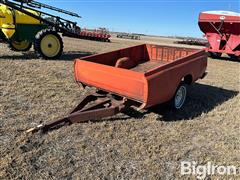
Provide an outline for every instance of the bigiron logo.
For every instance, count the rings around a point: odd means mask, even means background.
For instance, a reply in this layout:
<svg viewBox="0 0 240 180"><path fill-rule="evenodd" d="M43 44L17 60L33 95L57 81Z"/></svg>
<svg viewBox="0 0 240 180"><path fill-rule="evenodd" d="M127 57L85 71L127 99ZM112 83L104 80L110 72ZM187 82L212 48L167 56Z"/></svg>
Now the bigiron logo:
<svg viewBox="0 0 240 180"><path fill-rule="evenodd" d="M240 170L239 167L238 167L231 165L227 166L223 165L218 165L214 164L211 162L206 162L208 163L204 165L200 165L195 161L190 162L188 161L182 161L181 164L181 175L192 175L196 177L198 179L204 179L208 176L215 175L220 176L227 175L238 176L240 175L239 170Z"/></svg>

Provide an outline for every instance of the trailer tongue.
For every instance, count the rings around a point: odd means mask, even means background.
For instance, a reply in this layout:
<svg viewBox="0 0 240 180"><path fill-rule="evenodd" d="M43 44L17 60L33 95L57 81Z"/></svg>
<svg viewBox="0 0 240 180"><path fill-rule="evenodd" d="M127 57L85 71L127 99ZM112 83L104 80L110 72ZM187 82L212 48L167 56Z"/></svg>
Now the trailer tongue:
<svg viewBox="0 0 240 180"><path fill-rule="evenodd" d="M117 97L112 95L108 93L104 93L100 91L96 91L85 96L75 108L69 112L69 114L62 118L46 124L41 124L34 128L27 130L27 133L34 132L40 130L43 132L53 129L62 125L90 121L88 120L102 118L112 116L117 114L130 105L130 102L123 98Z"/></svg>

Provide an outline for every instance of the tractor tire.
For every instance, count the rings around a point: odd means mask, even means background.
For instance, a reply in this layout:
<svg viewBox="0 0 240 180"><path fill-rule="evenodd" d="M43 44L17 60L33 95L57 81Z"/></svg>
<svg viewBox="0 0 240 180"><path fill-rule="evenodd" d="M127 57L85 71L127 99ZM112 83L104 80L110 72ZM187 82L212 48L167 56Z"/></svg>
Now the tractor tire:
<svg viewBox="0 0 240 180"><path fill-rule="evenodd" d="M222 53L212 52L207 53L210 55L208 56L214 59L218 59L221 58Z"/></svg>
<svg viewBox="0 0 240 180"><path fill-rule="evenodd" d="M18 52L20 51L25 52L30 50L32 46L32 43L26 40L22 40L24 41L10 41L8 42L8 46L12 51L16 51Z"/></svg>
<svg viewBox="0 0 240 180"><path fill-rule="evenodd" d="M173 98L171 99L170 104L171 109L176 110L178 110L182 108L183 107L186 100L187 95L187 91L188 85L186 83L182 82L181 82L176 91Z"/></svg>
<svg viewBox="0 0 240 180"><path fill-rule="evenodd" d="M34 46L35 51L38 57L44 59L56 59L60 57L62 55L63 51L63 42L61 37L56 31L49 29L45 29L38 32L35 37Z"/></svg>

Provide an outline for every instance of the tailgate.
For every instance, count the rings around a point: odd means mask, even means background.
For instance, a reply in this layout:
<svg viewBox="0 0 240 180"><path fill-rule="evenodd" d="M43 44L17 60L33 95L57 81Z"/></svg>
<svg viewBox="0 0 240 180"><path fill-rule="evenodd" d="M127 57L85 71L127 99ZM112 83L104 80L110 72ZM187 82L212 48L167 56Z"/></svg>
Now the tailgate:
<svg viewBox="0 0 240 180"><path fill-rule="evenodd" d="M81 60L75 60L74 67L75 80L86 85L98 88L116 94L141 102L145 102L147 94L147 82L145 77L143 73L140 73L128 70L100 64L92 62Z"/></svg>

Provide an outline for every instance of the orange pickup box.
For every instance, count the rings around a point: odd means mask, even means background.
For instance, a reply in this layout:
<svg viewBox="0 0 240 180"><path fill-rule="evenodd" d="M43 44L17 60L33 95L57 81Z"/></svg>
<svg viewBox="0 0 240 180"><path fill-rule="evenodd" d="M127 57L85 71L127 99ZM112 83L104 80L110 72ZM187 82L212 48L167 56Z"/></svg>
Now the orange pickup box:
<svg viewBox="0 0 240 180"><path fill-rule="evenodd" d="M184 103L187 92L187 86L199 79L204 77L207 65L207 57L204 50L165 46L146 44L136 46L96 55L89 56L84 58L75 60L74 70L75 72L75 78L76 82L112 93L131 100L141 103L141 108L145 108L169 101L174 98L174 104L175 108L180 109Z"/></svg>

